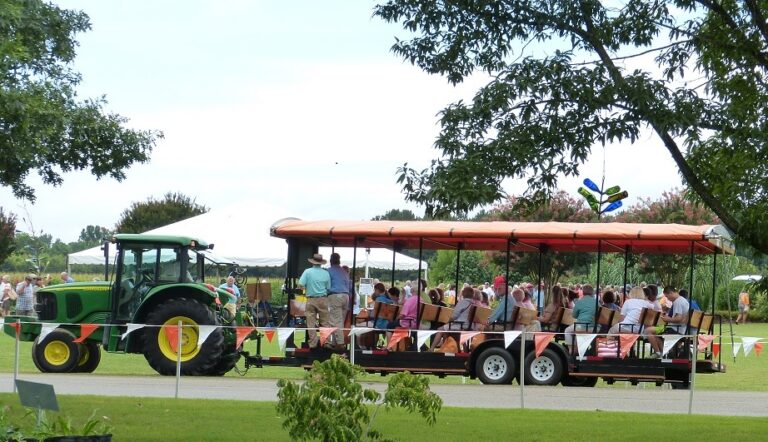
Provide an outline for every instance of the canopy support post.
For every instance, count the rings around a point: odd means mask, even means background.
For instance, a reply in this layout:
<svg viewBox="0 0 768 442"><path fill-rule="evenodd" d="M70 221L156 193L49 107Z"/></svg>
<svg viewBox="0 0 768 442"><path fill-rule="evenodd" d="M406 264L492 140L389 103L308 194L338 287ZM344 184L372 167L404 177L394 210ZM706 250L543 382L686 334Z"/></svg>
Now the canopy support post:
<svg viewBox="0 0 768 442"><path fill-rule="evenodd" d="M396 255L396 248L393 243L392 265L391 280L391 287L395 287L395 275Z"/></svg>
<svg viewBox="0 0 768 442"><path fill-rule="evenodd" d="M460 259L460 253L463 247L463 243L459 243L456 250L456 267L455 276L454 305L458 304L459 292L460 294L459 283Z"/></svg>
<svg viewBox="0 0 768 442"><path fill-rule="evenodd" d="M547 246L541 245L539 246L538 267L538 277L537 282L536 293L538 293L536 301L537 314L541 315L543 308L542 302L542 298L544 294L541 289L542 281L543 256L543 252L546 247Z"/></svg>
<svg viewBox="0 0 768 442"><path fill-rule="evenodd" d="M505 294L504 301L503 314L502 319L504 332L507 330L507 323L509 322L507 316L509 300L509 275L510 269L511 247L511 241L510 239L507 240L506 257L506 264L505 279L504 283L503 292Z"/></svg>
<svg viewBox="0 0 768 442"><path fill-rule="evenodd" d="M593 333L597 333L598 327L597 325L599 314L600 284L601 270L602 248L602 240L598 240L598 252L597 265L596 286L594 287L595 305L595 323L593 329Z"/></svg>
<svg viewBox="0 0 768 442"><path fill-rule="evenodd" d="M631 246L627 245L624 252L624 261L623 282L623 286L622 290L623 296L621 302L622 306L625 301L628 293L626 288L628 283L628 267L630 248Z"/></svg>
<svg viewBox="0 0 768 442"><path fill-rule="evenodd" d="M417 296L416 311L417 315L416 320L416 328L418 331L421 321L421 310L420 306L421 300L421 292L422 288L421 279L422 264L423 254L423 237L419 237L419 261L418 268L417 291ZM415 348L417 345L417 331L413 331L412 335L414 346Z"/></svg>
<svg viewBox="0 0 768 442"><path fill-rule="evenodd" d="M694 243L695 242L691 241L690 254L690 262L689 285L689 298L688 300L691 305L693 304L694 296L694 269L695 265L694 248Z"/></svg>

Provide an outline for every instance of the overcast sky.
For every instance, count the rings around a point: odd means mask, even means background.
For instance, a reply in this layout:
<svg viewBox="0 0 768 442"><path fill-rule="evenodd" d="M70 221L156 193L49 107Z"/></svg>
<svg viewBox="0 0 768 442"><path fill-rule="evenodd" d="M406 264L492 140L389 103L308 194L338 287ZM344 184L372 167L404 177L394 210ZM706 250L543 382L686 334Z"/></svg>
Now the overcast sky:
<svg viewBox="0 0 768 442"><path fill-rule="evenodd" d="M79 93L82 98L106 95L109 110L130 118L131 127L163 130L166 139L160 140L148 164L131 167L125 181L99 180L86 172L65 174L62 187L43 186L35 175L28 181L37 189L37 204L25 206L35 227L67 242L76 240L81 229L90 223L111 228L130 203L181 191L212 209L242 203L245 209L263 204L300 218L368 219L394 208L408 208L421 215L424 209L405 203L396 179L396 168L406 162L421 169L438 153L432 146L438 130L436 113L453 101L469 97L484 79L478 78L452 88L443 77L427 75L389 52L396 36L408 37L400 28L371 17L374 1L147 1L99 1L69 0L55 2L64 7L83 10L90 16L93 30L78 37L80 44L75 67L84 76ZM659 141L649 134L632 146L610 146L606 149L607 185L619 184L630 192L629 204L681 185L672 160ZM597 146L581 177L562 181L560 187L574 194L580 180L587 176L598 182L602 173L603 149ZM24 205L5 188L0 189L0 205L22 217ZM511 193L521 193L525 184L509 181L504 188ZM28 231L28 224L19 218L18 229Z"/></svg>

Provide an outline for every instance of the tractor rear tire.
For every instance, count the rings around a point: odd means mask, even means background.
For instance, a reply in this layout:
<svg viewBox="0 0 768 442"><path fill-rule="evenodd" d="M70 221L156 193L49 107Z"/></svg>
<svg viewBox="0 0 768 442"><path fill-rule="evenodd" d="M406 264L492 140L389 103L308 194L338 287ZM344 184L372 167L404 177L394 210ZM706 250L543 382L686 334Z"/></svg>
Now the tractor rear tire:
<svg viewBox="0 0 768 442"><path fill-rule="evenodd" d="M83 343L78 345L80 352L80 358L77 365L73 370L73 372L82 373L92 373L98 367L101 357L101 353L100 346L95 342L87 340Z"/></svg>
<svg viewBox="0 0 768 442"><path fill-rule="evenodd" d="M57 328L45 336L41 341L39 336L33 343L32 351L33 361L38 369L44 373L68 373L73 371L77 365L80 358L80 350L77 343L72 342L76 339L74 334L64 329Z"/></svg>
<svg viewBox="0 0 768 442"><path fill-rule="evenodd" d="M240 353L236 351L223 354L220 359L218 363L214 365L210 371L209 370L208 376L223 376L234 368L240 358Z"/></svg>
<svg viewBox="0 0 768 442"><path fill-rule="evenodd" d="M222 330L218 328L214 330L202 345L198 346L199 325L211 325L218 326L219 322L214 311L196 300L183 298L174 298L166 301L158 306L147 316L146 321L147 325L156 325L145 328L143 335L143 345L145 358L153 369L162 375L176 375L177 349L171 346L164 327L176 327L180 320L183 326L177 343L181 346L181 374L188 376L206 376L210 371L221 359L223 338Z"/></svg>

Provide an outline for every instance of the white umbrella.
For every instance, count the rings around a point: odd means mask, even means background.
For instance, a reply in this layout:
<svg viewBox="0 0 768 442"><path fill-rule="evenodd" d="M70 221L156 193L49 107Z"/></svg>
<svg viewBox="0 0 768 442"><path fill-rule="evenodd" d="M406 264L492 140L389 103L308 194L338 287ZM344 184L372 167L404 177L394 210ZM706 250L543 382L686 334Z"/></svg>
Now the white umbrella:
<svg viewBox="0 0 768 442"><path fill-rule="evenodd" d="M759 281L762 279L762 275L739 275L734 277L732 280L735 281Z"/></svg>

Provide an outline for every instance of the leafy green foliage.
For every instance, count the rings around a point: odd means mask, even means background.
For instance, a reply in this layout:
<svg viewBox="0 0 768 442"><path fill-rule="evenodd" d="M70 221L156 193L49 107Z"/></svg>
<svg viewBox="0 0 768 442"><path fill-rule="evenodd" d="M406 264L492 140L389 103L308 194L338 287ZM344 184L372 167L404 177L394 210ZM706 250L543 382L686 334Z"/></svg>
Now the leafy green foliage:
<svg viewBox="0 0 768 442"><path fill-rule="evenodd" d="M765 117L768 113L768 22L768 8L763 1L721 2L678 0L629 0L617 5L596 0L536 0L440 2L389 0L376 7L374 15L387 21L401 23L412 38L395 42L393 52L429 73L442 75L455 84L477 72L485 72L493 78L470 101L451 104L440 114L441 131L435 144L441 155L426 169L414 170L405 163L398 176L408 200L425 204L427 216L448 212L462 213L503 198L502 180L508 177L527 180L526 198L537 202L551 197L561 176L575 176L596 145L636 140L648 128L664 143L689 187L740 239L763 253L768 253L768 164L764 160L768 143ZM633 70L623 66L631 61Z"/></svg>
<svg viewBox="0 0 768 442"><path fill-rule="evenodd" d="M157 139L162 137L162 133L154 131L140 131L126 128L127 119L119 115L106 113L103 107L106 103L104 98L79 100L75 91L81 77L71 69L77 44L75 34L90 30L89 17L84 12L65 10L40 0L10 0L0 3L0 122L0 145L4 146L0 161L0 185L9 186L16 197L35 201L35 190L25 182L30 171L36 171L45 184L59 185L63 182L61 172L90 169L97 178L109 176L119 181L125 178L124 169L135 163L146 163Z"/></svg>
<svg viewBox="0 0 768 442"><path fill-rule="evenodd" d="M473 250L462 250L460 254L459 283L459 288L464 281L473 284L481 284L484 282L492 282L495 276L501 272L498 265L491 260L491 256L485 252ZM455 284L456 274L456 252L451 250L439 250L430 262L430 280L436 285L439 283Z"/></svg>
<svg viewBox="0 0 768 442"><path fill-rule="evenodd" d="M6 214L0 206L0 264L2 264L15 249L15 245L14 241L16 228L16 221L15 216L11 213Z"/></svg>
<svg viewBox="0 0 768 442"><path fill-rule="evenodd" d="M376 216L372 218L372 221L387 220L404 220L408 221L413 220L419 220L420 218L415 215L411 210L405 209L402 210L398 209L391 209L382 215Z"/></svg>
<svg viewBox="0 0 768 442"><path fill-rule="evenodd" d="M365 389L356 380L363 372L361 368L350 364L346 359L334 354L330 359L323 362L315 361L312 370L305 375L304 382L300 385L285 379L279 380L277 412L285 417L283 425L293 440L355 441L360 440L382 440L382 434L370 428L375 415L371 417L367 404L375 404L381 399L381 395L373 389ZM435 423L437 413L442 408L442 400L430 391L427 378L406 373L399 373L390 379L382 404L377 404L376 411L383 404L388 409L395 407L403 407L412 412L418 411L431 425Z"/></svg>
<svg viewBox="0 0 768 442"><path fill-rule="evenodd" d="M103 241L111 236L113 232L104 227L96 225L88 225L82 229L78 239L78 245L83 247L84 249L100 245Z"/></svg>
<svg viewBox="0 0 768 442"><path fill-rule="evenodd" d="M161 200L156 200L151 196L146 202L133 202L130 207L123 212L115 227L115 233L141 233L159 227L205 213L209 210L206 206L197 204L194 199L181 193L175 193L167 192Z"/></svg>

